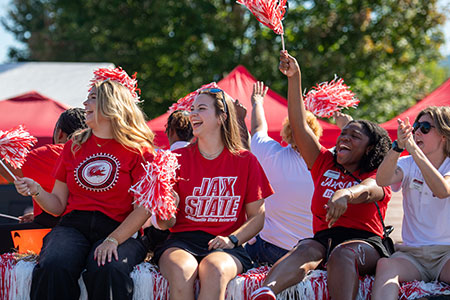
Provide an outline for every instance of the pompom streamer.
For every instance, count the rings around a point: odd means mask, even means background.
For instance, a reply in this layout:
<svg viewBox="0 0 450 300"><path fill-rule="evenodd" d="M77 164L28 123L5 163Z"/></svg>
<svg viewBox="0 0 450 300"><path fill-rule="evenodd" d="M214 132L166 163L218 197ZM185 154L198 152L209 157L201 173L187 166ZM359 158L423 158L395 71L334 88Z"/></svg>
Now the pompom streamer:
<svg viewBox="0 0 450 300"><path fill-rule="evenodd" d="M190 111L192 103L201 90L211 88L219 88L216 82L211 82L211 83L203 85L198 89L179 99L177 102L170 106L168 112L171 113L177 110L181 110Z"/></svg>
<svg viewBox="0 0 450 300"><path fill-rule="evenodd" d="M176 176L176 171L179 167L178 161L176 155L170 151L158 150L154 158L153 162L148 162L143 165L145 172L145 174L140 181L130 188L130 191L134 193L135 199L135 203L145 208L150 212L157 215L161 220L169 220L176 212L177 208L174 195L172 193L172 188L175 182Z"/></svg>
<svg viewBox="0 0 450 300"><path fill-rule="evenodd" d="M141 90L137 87L136 72L130 77L125 70L120 67L112 69L113 68L100 68L94 71L94 77L91 81L91 85L89 91L90 91L95 83L100 81L111 80L119 83L126 87L129 90L136 102L141 102L138 93L140 94Z"/></svg>
<svg viewBox="0 0 450 300"><path fill-rule="evenodd" d="M237 0L237 4L238 3L247 7L256 18L259 22L273 30L276 34L281 35L282 41L282 49L285 50L284 41L283 34L284 36L284 31L282 23L282 20L286 11L286 4L287 0Z"/></svg>
<svg viewBox="0 0 450 300"><path fill-rule="evenodd" d="M29 149L34 146L37 141L37 139L29 134L25 129L23 125L19 125L18 127L5 131L0 130L0 156L6 160L9 164L15 168L21 168L26 159L27 154L29 153ZM3 166L9 173L15 180L16 178L4 164L0 161Z"/></svg>
<svg viewBox="0 0 450 300"><path fill-rule="evenodd" d="M356 108L360 101L356 98L354 94L344 82L343 78L339 79L336 75L333 80L329 82L325 82L318 84L309 91L304 97L305 108L317 116L325 118L330 118L334 112L339 111L343 108L348 107Z"/></svg>

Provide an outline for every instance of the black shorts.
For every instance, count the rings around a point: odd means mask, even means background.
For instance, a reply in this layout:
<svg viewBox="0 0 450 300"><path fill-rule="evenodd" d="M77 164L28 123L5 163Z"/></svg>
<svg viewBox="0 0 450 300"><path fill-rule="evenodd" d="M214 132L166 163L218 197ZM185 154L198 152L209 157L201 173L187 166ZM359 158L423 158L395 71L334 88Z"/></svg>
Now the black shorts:
<svg viewBox="0 0 450 300"><path fill-rule="evenodd" d="M371 232L349 228L341 227L334 227L329 229L328 229L317 232L312 238L308 238L318 242L324 246L326 250L327 256L324 260L328 260L328 256L335 247L344 242L354 240L358 240L363 241L368 243L375 248L381 257L389 257L389 254L382 243L381 237Z"/></svg>
<svg viewBox="0 0 450 300"><path fill-rule="evenodd" d="M171 233L166 241L155 249L154 255L152 259L153 263L158 264L160 258L164 251L170 248L179 248L184 250L193 255L197 260L199 262L209 254L215 251L222 251L231 255L238 259L241 263L243 267L243 272L245 272L253 267L252 261L243 247L239 246L232 249L218 249L208 250L208 242L216 236L202 231L192 231L188 232Z"/></svg>

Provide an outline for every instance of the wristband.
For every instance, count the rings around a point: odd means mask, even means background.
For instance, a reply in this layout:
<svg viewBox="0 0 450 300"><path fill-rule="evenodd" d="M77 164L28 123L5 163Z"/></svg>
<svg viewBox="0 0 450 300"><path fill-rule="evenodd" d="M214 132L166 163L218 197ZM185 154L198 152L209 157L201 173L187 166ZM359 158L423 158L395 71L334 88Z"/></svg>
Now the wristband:
<svg viewBox="0 0 450 300"><path fill-rule="evenodd" d="M156 214L152 214L152 215L150 219L151 223L153 226L155 228L159 230L162 230L158 224Z"/></svg>
<svg viewBox="0 0 450 300"><path fill-rule="evenodd" d="M116 248L118 246L118 242L117 239L113 238L115 237L107 236L109 237L105 238L104 242L107 241L112 243L115 244Z"/></svg>
<svg viewBox="0 0 450 300"><path fill-rule="evenodd" d="M35 197L39 196L40 193L40 189L41 187L38 183L37 185L37 189L36 193L35 193L30 196Z"/></svg>

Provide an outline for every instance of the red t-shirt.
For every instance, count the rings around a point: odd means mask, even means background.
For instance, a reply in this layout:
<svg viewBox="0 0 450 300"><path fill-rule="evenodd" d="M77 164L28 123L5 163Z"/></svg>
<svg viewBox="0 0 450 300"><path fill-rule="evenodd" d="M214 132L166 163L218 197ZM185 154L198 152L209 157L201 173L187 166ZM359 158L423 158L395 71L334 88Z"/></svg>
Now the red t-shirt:
<svg viewBox="0 0 450 300"><path fill-rule="evenodd" d="M246 220L245 204L265 198L271 195L273 191L263 170L255 156L248 151L244 150L238 155L233 155L225 148L219 156L212 160L205 159L199 152L197 144L193 144L187 147L173 151L179 154L178 160L181 167L178 171L179 180L174 187L180 198L176 224L170 231L175 232L193 231L200 230L215 235L227 236L240 227Z"/></svg>
<svg viewBox="0 0 450 300"><path fill-rule="evenodd" d="M98 147L92 135L74 154L71 152L72 141L68 141L65 146L54 172L55 178L66 183L69 191L66 210L63 215L75 210L100 211L116 221L121 222L130 214L133 209L133 198L129 190L132 185L139 181L144 173L142 163L153 160L153 155L147 151L144 155L145 161L141 154L131 151L112 139L108 140L94 137L103 147Z"/></svg>
<svg viewBox="0 0 450 300"><path fill-rule="evenodd" d="M326 210L324 206L336 191L340 189L348 188L359 183L354 178L347 174L343 174L335 165L332 153L325 148L322 148L311 170L311 174L314 182L315 189L312 200L311 208L313 215L313 232L316 233L323 230L328 229L328 222L326 222ZM378 213L377 209L374 203L366 203L364 204L349 204L345 213L334 223L333 227L345 227L372 232L380 236L383 236L383 228ZM391 187L383 187L385 195L384 199L378 202L382 214L384 218L388 203L391 198ZM362 181L367 178L376 178L376 169L372 172L361 174L357 170L353 175Z"/></svg>
<svg viewBox="0 0 450 300"><path fill-rule="evenodd" d="M30 178L38 182L42 187L46 191L51 193L54 185L55 179L52 175L52 172L61 153L65 144L48 144L32 150L27 156L26 160L21 169L23 176ZM33 198L34 217L42 213L42 210L38 203L37 204Z"/></svg>

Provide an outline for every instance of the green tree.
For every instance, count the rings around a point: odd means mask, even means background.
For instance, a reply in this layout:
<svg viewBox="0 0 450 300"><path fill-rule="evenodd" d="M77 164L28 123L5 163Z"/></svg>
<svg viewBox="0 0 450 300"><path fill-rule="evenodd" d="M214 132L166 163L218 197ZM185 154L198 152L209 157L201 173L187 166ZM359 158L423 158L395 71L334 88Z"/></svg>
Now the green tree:
<svg viewBox="0 0 450 300"><path fill-rule="evenodd" d="M26 45L25 50L10 49L10 55L13 60L89 61L109 61L121 66L129 72L137 72L147 114L152 118L164 112L172 102L205 83L217 81L238 64L243 64L258 78L263 80L279 93L286 94L286 79L277 71L280 46L280 37L258 23L246 9L232 0L168 0L164 1L140 0L91 0L77 1L55 0L14 0L7 19L3 20L4 26ZM290 8L284 21L286 46L290 53L299 59L302 69L304 87L310 87L319 82L330 80L337 74L356 92L361 101L359 110L349 112L356 117L362 117L381 122L388 120L414 103L430 91L432 80L432 66L439 58L438 48L444 39L438 27L443 21L443 15L437 12L436 1L404 0L321 0L311 1L289 0Z"/></svg>

